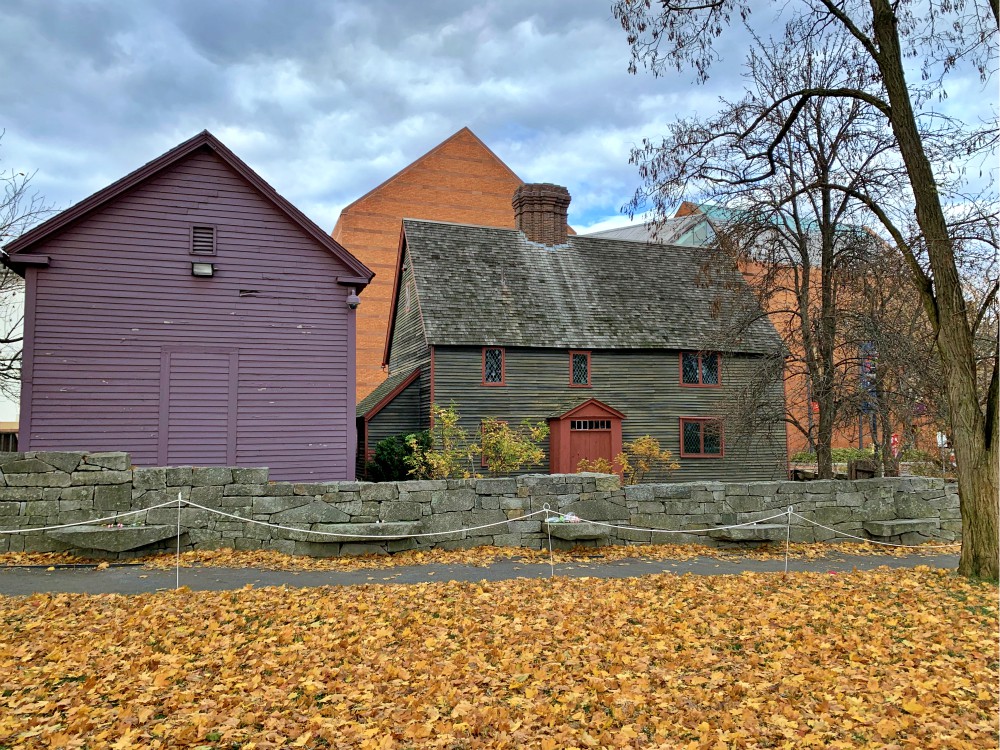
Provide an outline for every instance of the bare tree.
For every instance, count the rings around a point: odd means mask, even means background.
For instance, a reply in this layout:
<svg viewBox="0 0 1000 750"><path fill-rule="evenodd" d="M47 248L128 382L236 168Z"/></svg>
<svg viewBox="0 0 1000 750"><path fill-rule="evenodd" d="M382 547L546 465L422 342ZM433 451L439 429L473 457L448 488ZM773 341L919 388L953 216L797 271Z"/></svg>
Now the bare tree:
<svg viewBox="0 0 1000 750"><path fill-rule="evenodd" d="M671 124L669 136L659 143L647 141L631 155L645 181L629 207L635 212L652 204L662 218L677 195L696 193L712 220L717 245L736 260L782 339L787 410L784 419L806 437L817 453L820 478L833 477L831 449L835 428L844 421L845 407L856 401L856 347L846 347L839 324L842 311L853 302L851 289L860 264L880 243L871 233L852 224L861 207L853 197L830 186L837 182L857 187L870 181L890 146L890 139L874 125L864 107L854 100L810 99L774 153L775 172L764 180L745 174L754 154L764 148L785 123L791 105L772 109L771 102L805 86L829 86L841 73L831 62L839 58L848 40L832 37L804 46L788 38L760 43L749 55L746 73L753 90L739 102L725 103L722 112L706 120L690 119ZM759 421L751 411L741 410L736 430L755 430ZM746 306L747 317L732 331L737 339L753 321L756 306ZM761 362L761 367L773 372L773 362ZM754 123L758 124L747 137L740 136ZM747 407L757 401L742 398Z"/></svg>
<svg viewBox="0 0 1000 750"><path fill-rule="evenodd" d="M0 271L0 393L16 400L19 392L23 330L23 279L5 266ZM0 247L7 244L51 212L51 208L31 186L33 174L15 169L0 169L0 184L2 191L0 198Z"/></svg>
<svg viewBox="0 0 1000 750"><path fill-rule="evenodd" d="M907 190L891 196L860 185L830 184L864 206L905 260L908 272L929 323L942 367L957 463L964 541L958 570L965 575L996 580L1000 574L998 511L1000 352L995 344L985 362L976 357L977 322L985 317L983 310L972 308L959 271L966 246L957 240L948 216L949 203L956 198L962 175L949 175L955 160L984 155L995 163L996 121L969 128L960 123L939 119L926 103L942 93L951 75L972 69L986 82L996 71L995 43L1000 25L996 4L958 0L807 0L785 8L785 37L806 46L837 32L848 40L837 61L843 77L823 85L807 85L770 99L766 111L731 136L738 142L752 138L771 123L772 113L781 113L782 124L758 150L748 151L747 165L732 180L767 180L779 169L781 149L793 128L808 115L808 106L817 99L856 102L889 135ZM656 74L691 66L700 82L706 80L718 53L714 43L734 21L754 29L750 0L646 0L617 0L613 10L626 32L632 51L632 71L641 64ZM989 375L985 405L980 402L977 388L983 368ZM921 81L907 81L907 57L921 69ZM917 238L904 232L907 213L915 219ZM996 302L995 291L982 301L988 307ZM751 48L763 45L758 33Z"/></svg>

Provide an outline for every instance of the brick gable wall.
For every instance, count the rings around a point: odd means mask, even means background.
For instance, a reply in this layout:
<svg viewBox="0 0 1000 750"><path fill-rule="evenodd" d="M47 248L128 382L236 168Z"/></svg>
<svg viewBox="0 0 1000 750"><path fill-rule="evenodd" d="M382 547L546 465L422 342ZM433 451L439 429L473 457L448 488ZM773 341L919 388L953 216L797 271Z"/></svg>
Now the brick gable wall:
<svg viewBox="0 0 1000 750"><path fill-rule="evenodd" d="M381 368L391 302L402 218L414 218L498 227L514 228L514 216L510 199L522 181L468 129L465 128L342 211L332 236L377 275L365 291L357 315L357 398L361 399L386 378Z"/></svg>

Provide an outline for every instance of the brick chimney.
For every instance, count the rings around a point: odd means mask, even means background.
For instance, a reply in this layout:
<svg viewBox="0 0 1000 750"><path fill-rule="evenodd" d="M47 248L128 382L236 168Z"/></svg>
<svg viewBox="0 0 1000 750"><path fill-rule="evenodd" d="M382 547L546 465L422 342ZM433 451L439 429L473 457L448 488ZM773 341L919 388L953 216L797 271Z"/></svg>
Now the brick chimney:
<svg viewBox="0 0 1000 750"><path fill-rule="evenodd" d="M512 201L515 214L515 227L526 235L528 240L550 246L565 244L567 240L567 211L571 198L568 190L564 187L548 183L522 184L515 192Z"/></svg>

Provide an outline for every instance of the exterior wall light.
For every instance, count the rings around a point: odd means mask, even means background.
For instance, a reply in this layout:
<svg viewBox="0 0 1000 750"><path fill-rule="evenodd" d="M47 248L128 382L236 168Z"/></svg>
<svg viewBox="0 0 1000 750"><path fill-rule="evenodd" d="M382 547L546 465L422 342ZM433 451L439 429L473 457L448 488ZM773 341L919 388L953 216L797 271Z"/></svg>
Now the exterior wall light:
<svg viewBox="0 0 1000 750"><path fill-rule="evenodd" d="M360 305L361 301L359 296L357 295L354 287L351 287L348 295L346 301L347 306L351 309L356 309Z"/></svg>
<svg viewBox="0 0 1000 750"><path fill-rule="evenodd" d="M194 277L210 277L214 276L214 264L209 262L192 262L191 267L191 272Z"/></svg>

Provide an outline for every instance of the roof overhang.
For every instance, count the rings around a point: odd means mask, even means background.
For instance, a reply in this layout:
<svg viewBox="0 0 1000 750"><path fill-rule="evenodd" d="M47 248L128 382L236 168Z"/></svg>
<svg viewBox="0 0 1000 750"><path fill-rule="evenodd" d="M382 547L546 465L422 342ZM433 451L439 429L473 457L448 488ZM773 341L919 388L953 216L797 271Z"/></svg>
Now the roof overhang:
<svg viewBox="0 0 1000 750"><path fill-rule="evenodd" d="M369 421L387 406L419 377L421 373L421 368L417 367L410 374L374 405L368 410L363 415L365 423Z"/></svg>
<svg viewBox="0 0 1000 750"><path fill-rule="evenodd" d="M590 398L566 412L560 415L548 417L548 421L563 420L570 418L585 410L588 410L593 407L613 418L622 419L626 418L625 414L614 408L595 398Z"/></svg>
<svg viewBox="0 0 1000 750"><path fill-rule="evenodd" d="M205 130L115 182L46 221L7 244L4 248L7 257L2 258L3 262L17 272L18 265L45 265L20 260L29 256L19 255L80 220L104 205L201 149L209 149L255 188L294 223L348 267L352 281L349 285L364 288L375 274L294 206L210 132Z"/></svg>
<svg viewBox="0 0 1000 750"><path fill-rule="evenodd" d="M8 267L23 278L26 269L30 267L41 268L47 267L50 262L49 256L25 254L12 257L6 253L1 253L0 260L4 266Z"/></svg>

